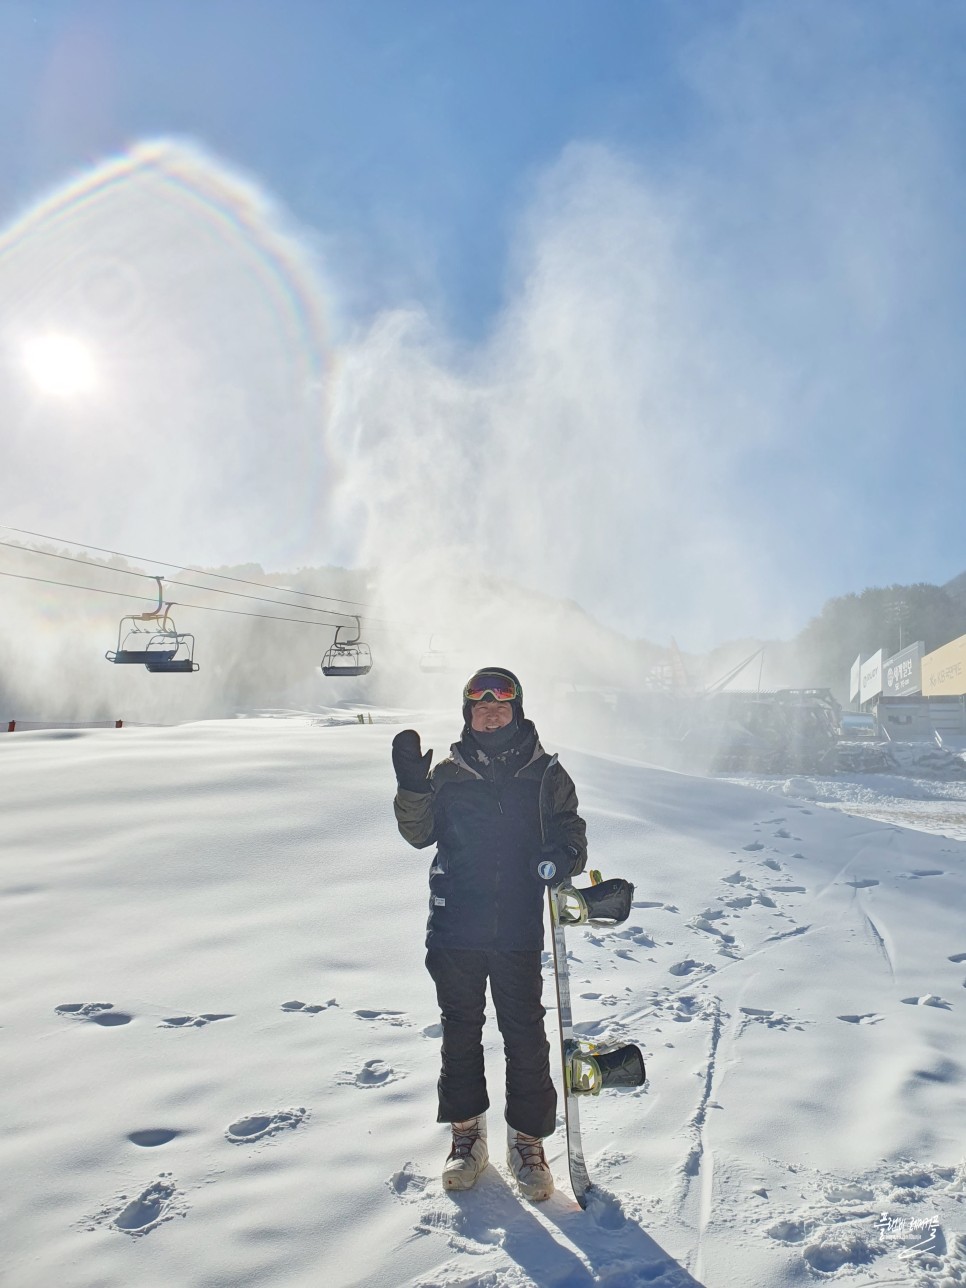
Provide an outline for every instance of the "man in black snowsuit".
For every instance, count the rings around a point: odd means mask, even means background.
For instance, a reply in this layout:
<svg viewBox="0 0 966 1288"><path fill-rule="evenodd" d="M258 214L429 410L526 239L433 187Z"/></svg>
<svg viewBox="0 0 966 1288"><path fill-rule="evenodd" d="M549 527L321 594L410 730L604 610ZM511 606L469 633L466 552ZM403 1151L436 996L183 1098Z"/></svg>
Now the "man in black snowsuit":
<svg viewBox="0 0 966 1288"><path fill-rule="evenodd" d="M438 1121L452 1123L452 1146L442 1174L446 1189L470 1189L488 1162L485 1113L488 1106L482 1039L487 978L506 1052L507 1160L524 1194L534 1200L548 1198L554 1187L541 1142L555 1130L556 1103L541 1001L545 889L584 869L587 857L585 823L580 816L573 782L557 760L542 749L533 723L523 716L522 689L516 675L500 666L478 671L464 687L464 729L450 756L430 770L432 751L422 754L418 732L406 729L393 740L393 762L399 786L393 805L401 835L416 848L437 847L431 867L426 965L435 983L443 1025Z"/></svg>

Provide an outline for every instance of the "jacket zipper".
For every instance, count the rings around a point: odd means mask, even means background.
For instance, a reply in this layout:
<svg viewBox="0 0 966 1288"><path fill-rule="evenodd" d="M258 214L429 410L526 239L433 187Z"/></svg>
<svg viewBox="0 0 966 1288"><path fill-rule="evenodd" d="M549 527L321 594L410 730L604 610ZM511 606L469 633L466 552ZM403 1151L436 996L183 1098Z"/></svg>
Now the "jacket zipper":
<svg viewBox="0 0 966 1288"><path fill-rule="evenodd" d="M498 858L496 864L493 930L493 936L495 940L499 940L500 924L500 893L502 885L502 866ZM496 777L495 769L491 761L490 770L499 811L501 816L505 816L499 786Z"/></svg>

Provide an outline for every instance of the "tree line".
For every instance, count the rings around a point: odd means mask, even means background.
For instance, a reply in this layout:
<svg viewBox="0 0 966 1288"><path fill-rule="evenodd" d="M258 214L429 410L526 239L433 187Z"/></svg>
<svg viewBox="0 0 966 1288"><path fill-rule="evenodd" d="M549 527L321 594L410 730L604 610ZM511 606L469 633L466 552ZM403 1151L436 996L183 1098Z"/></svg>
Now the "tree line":
<svg viewBox="0 0 966 1288"><path fill-rule="evenodd" d="M886 658L920 639L928 653L966 633L966 599L955 593L956 583L950 583L950 589L926 583L871 588L828 600L822 609L787 647L789 663L794 664L801 677L800 683L818 687L829 687L839 696L847 696L849 671L858 654L865 660L881 648Z"/></svg>

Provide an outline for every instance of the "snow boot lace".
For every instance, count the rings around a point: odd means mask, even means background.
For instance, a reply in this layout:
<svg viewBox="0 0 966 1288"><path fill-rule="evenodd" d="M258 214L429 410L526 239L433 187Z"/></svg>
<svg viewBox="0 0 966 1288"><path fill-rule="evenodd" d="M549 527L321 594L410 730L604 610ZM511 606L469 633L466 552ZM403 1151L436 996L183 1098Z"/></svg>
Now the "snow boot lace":
<svg viewBox="0 0 966 1288"><path fill-rule="evenodd" d="M451 1148L443 1169L442 1180L444 1188L450 1190L465 1190L471 1188L487 1165L489 1160L486 1136L486 1120L484 1114L471 1119L452 1123L452 1141Z"/></svg>
<svg viewBox="0 0 966 1288"><path fill-rule="evenodd" d="M532 1201L543 1201L554 1193L554 1181L544 1153L542 1138L531 1136L508 1127L507 1163L516 1180L522 1194Z"/></svg>

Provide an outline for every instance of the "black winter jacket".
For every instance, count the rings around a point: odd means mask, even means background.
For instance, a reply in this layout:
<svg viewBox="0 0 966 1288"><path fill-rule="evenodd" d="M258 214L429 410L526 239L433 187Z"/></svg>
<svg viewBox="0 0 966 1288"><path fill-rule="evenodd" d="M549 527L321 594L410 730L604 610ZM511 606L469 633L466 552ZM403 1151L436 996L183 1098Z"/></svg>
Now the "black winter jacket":
<svg viewBox="0 0 966 1288"><path fill-rule="evenodd" d="M507 767L504 757L485 758L467 729L451 749L451 755L432 768L429 794L398 789L393 806L401 835L417 849L436 843L437 851L430 869L430 903L426 946L513 951L542 949L544 933L544 885L532 874L531 865L546 841L572 846L577 852L575 871L583 871L587 858L585 822L577 812L578 803L573 781L554 756L545 753L531 721L525 721L515 751L525 753Z"/></svg>

